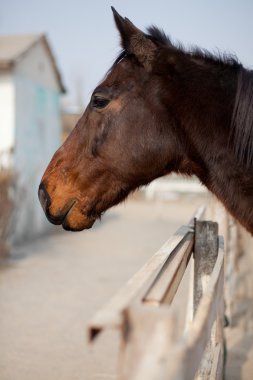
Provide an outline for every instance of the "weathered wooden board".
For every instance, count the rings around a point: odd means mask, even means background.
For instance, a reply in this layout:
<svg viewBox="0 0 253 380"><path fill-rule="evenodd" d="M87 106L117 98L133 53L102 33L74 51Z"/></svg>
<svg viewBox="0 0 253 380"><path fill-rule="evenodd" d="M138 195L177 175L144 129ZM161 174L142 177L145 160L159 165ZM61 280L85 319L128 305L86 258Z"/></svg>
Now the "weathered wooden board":
<svg viewBox="0 0 253 380"><path fill-rule="evenodd" d="M118 328L122 335L122 348L120 358L119 380L176 380L201 379L221 379L223 368L223 297L224 275L224 246L223 239L218 237L218 227L216 223L210 222L201 222L192 219L189 225L181 227L168 241L118 293L105 308L96 315L89 325L90 340L105 327ZM186 331L177 332L177 317L173 314L169 305L175 294L189 260L194 246L194 283L192 321L188 317L188 327ZM192 227L195 221L195 231Z"/></svg>
<svg viewBox="0 0 253 380"><path fill-rule="evenodd" d="M194 241L194 234L191 232L187 234L187 235L182 243L174 253L170 255L168 259L163 266L161 270L155 279L150 288L145 296L143 301L150 304L155 305L159 305L163 303L171 304L171 303L180 283L183 276L189 260L190 256L192 252Z"/></svg>
<svg viewBox="0 0 253 380"><path fill-rule="evenodd" d="M214 354L211 371L210 378L210 380L222 380L223 378L223 348L221 343L218 343L215 348Z"/></svg>
<svg viewBox="0 0 253 380"><path fill-rule="evenodd" d="M90 339L93 339L103 328L110 327L120 327L122 322L122 312L127 305L135 298L148 281L152 282L156 275L159 271L168 257L176 248L184 238L191 227L183 226L168 240L156 254L152 256L148 262L142 267L110 301L106 306L97 313L91 321L88 326Z"/></svg>
<svg viewBox="0 0 253 380"><path fill-rule="evenodd" d="M167 378L174 379L193 379L197 371L206 347L210 339L213 325L221 308L221 304L223 304L224 270L224 245L222 240L220 237L218 256L207 287L199 303L195 316L191 325L187 332L183 342L179 345L175 346L175 349L178 353L173 360L173 368L171 368Z"/></svg>
<svg viewBox="0 0 253 380"><path fill-rule="evenodd" d="M124 337L122 347L122 354L119 377L120 380L142 380L157 379L161 380L165 379L165 369L168 358L168 354L170 351L170 342L173 341L173 336L175 329L176 319L167 306L162 306L158 308L147 305L143 306L136 304L128 307L124 314Z"/></svg>
<svg viewBox="0 0 253 380"><path fill-rule="evenodd" d="M158 308L152 308L149 306L129 306L125 313L125 326L124 331L125 347L123 352L121 380L142 380L193 379L197 371L206 347L210 339L212 328L217 317L223 298L223 281L224 259L223 244L220 240L218 257L210 277L208 284L200 301L193 321L185 336L181 336L179 340L173 334L176 330L177 326L175 317L170 313L170 309L167 305L163 305ZM219 370L222 358L218 357ZM210 366L210 372L214 373L215 369Z"/></svg>
<svg viewBox="0 0 253 380"><path fill-rule="evenodd" d="M88 329L89 339L91 340L102 330L107 327L120 328L122 321L122 312L137 296L141 300L163 266L166 261L175 251L180 244L192 230L194 222L194 220L202 217L205 211L205 207L200 207L187 226L180 227L176 232L162 247L157 253L153 255L150 259L126 284L110 301L107 305L99 311L97 313L88 325Z"/></svg>

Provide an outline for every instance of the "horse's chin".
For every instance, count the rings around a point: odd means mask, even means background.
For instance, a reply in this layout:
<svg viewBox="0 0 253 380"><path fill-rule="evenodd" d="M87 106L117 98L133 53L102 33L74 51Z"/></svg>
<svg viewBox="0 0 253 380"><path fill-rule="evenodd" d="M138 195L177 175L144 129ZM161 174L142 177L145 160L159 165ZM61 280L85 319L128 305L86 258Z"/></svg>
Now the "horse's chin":
<svg viewBox="0 0 253 380"><path fill-rule="evenodd" d="M83 211L83 210L79 209L77 205L75 205L67 214L61 224L64 230L76 232L91 228L96 220L97 219L97 215L90 215Z"/></svg>
<svg viewBox="0 0 253 380"><path fill-rule="evenodd" d="M93 225L96 219L85 219L83 223L80 223L80 221L77 225L77 223L69 222L67 217L63 222L62 225L63 229L67 231L77 232L92 228Z"/></svg>

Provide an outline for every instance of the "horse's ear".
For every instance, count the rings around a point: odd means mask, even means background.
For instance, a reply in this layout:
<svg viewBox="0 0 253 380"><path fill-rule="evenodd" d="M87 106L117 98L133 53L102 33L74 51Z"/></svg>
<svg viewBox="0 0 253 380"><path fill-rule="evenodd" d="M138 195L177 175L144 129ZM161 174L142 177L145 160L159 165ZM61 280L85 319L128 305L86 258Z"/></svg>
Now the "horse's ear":
<svg viewBox="0 0 253 380"><path fill-rule="evenodd" d="M116 25L120 33L121 38L121 42L123 49L125 49L127 53L135 55L137 59L144 67L148 71L152 71L152 63L156 53L157 47L146 35L133 24L130 20L119 15L117 11L112 7L113 12Z"/></svg>

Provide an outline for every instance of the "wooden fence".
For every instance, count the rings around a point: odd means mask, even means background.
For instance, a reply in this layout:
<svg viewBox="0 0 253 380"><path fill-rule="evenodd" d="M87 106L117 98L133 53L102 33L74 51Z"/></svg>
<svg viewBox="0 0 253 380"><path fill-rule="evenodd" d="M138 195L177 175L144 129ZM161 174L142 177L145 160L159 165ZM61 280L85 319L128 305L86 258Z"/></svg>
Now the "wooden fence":
<svg viewBox="0 0 253 380"><path fill-rule="evenodd" d="M90 341L95 341L100 332L110 329L120 331L121 341L118 364L118 370L115 377L104 377L109 379L131 380L222 379L224 372L224 341L223 334L224 312L224 238L218 235L218 226L217 222L203 221L204 209L200 208L188 225L180 228L167 242L127 283L107 305L95 315L88 327ZM191 268L187 312L184 328L178 326L177 317L171 306L186 269L189 264ZM228 220L225 212L220 212L219 218L223 234L227 236L228 232Z"/></svg>

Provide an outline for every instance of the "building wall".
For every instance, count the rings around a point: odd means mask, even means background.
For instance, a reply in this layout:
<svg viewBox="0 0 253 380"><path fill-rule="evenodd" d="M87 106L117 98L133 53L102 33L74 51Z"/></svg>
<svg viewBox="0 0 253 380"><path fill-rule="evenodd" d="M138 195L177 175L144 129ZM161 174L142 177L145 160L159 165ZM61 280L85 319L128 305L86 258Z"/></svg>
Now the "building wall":
<svg viewBox="0 0 253 380"><path fill-rule="evenodd" d="M47 51L44 45L41 41L39 41L28 50L24 55L22 55L18 63L15 68L15 76L28 78L35 83L39 84L49 89L57 91L59 90L59 85L54 71L52 67L52 63L50 59Z"/></svg>
<svg viewBox="0 0 253 380"><path fill-rule="evenodd" d="M19 63L14 73L15 87L16 112L15 131L15 167L17 174L17 195L16 193L17 204L15 218L15 228L14 241L19 241L28 238L36 236L45 232L50 228L50 224L46 219L38 200L38 187L42 176L53 154L60 144L61 125L60 124L60 95L51 65L50 61L42 44L35 48L31 49L23 61Z"/></svg>
<svg viewBox="0 0 253 380"><path fill-rule="evenodd" d="M0 72L0 154L6 151L11 149L14 145L14 137L15 115L15 95L14 82L12 76L8 73L4 72Z"/></svg>

